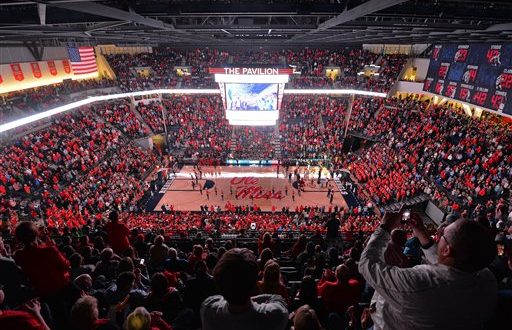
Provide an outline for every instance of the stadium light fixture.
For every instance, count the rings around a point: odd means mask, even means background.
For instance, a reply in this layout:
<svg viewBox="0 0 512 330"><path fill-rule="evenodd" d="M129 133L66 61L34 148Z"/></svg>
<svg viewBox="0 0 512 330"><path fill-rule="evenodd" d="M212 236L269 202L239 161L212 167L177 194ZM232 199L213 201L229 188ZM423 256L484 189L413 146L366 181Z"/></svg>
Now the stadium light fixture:
<svg viewBox="0 0 512 330"><path fill-rule="evenodd" d="M353 94L358 95L378 97L386 97L388 93L376 92L366 91L362 90L346 89L285 89L283 94L293 94L306 95L311 94L334 95L349 95Z"/></svg>
<svg viewBox="0 0 512 330"><path fill-rule="evenodd" d="M212 95L221 93L219 89L155 89L155 90L121 93L97 96L91 96L84 99L61 106L36 114L19 119L0 125L0 133L8 131L64 112L99 101L105 101L129 97L156 94L208 94ZM359 90L347 89L285 89L283 94L297 94L306 95L310 94L335 95L346 95L350 94L379 97L386 97L386 93L382 93ZM259 76L240 75L236 77L250 78L251 83L256 82L252 79ZM234 75L229 75L231 79ZM270 77L276 77L275 75Z"/></svg>

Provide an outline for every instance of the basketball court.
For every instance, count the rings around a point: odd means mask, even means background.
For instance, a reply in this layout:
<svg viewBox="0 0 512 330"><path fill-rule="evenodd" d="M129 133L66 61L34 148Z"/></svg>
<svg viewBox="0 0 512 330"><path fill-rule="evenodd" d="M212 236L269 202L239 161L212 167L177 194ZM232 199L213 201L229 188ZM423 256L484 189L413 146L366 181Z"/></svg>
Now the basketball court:
<svg viewBox="0 0 512 330"><path fill-rule="evenodd" d="M273 166L233 166L201 167L202 174L192 166L184 166L180 172L176 173L176 177L171 177L162 190L163 195L154 210L161 211L163 205L172 205L174 210L185 211L200 211L200 205L219 206L224 210L226 205L230 203L235 206L257 205L263 211L272 211L273 206L278 212L284 207L289 207L292 211L298 206L324 207L327 209L331 206L346 207L346 203L340 191L332 181L328 182L333 192L332 204L328 192L327 178L329 174L326 169L322 169L321 184L317 184L319 167L290 167L288 174L282 166ZM294 173L295 168L304 180L304 191L299 193ZM289 176L290 171L292 175L290 181Z"/></svg>

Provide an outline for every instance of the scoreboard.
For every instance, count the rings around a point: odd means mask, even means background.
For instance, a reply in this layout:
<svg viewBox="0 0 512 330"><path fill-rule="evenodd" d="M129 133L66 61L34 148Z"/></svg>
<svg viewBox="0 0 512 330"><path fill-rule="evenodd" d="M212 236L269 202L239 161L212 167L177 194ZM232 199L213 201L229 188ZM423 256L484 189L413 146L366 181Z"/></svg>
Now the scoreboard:
<svg viewBox="0 0 512 330"><path fill-rule="evenodd" d="M512 44L467 44L463 45L451 44L440 44L434 46L430 61L427 77L424 83L423 90L494 110L501 113L512 115Z"/></svg>

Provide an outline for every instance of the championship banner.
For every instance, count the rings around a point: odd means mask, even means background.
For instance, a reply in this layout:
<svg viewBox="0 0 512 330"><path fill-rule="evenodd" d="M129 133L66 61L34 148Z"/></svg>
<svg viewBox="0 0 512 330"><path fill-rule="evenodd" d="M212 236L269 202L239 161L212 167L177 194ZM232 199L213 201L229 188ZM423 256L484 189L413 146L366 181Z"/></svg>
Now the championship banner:
<svg viewBox="0 0 512 330"><path fill-rule="evenodd" d="M10 64L11 68L14 78L18 81L23 81L24 79L24 75L20 64L18 63L13 63L15 64Z"/></svg>
<svg viewBox="0 0 512 330"><path fill-rule="evenodd" d="M209 68L209 74L218 74L239 75L293 75L293 68L256 68L238 67L233 68Z"/></svg>
<svg viewBox="0 0 512 330"><path fill-rule="evenodd" d="M35 62L37 63L30 63L30 64L32 71L34 77L36 78L40 78L42 77L42 73L40 67L39 68L39 63Z"/></svg>
<svg viewBox="0 0 512 330"><path fill-rule="evenodd" d="M54 76L58 75L57 74L57 69L54 61L47 61L48 66L50 74Z"/></svg>
<svg viewBox="0 0 512 330"><path fill-rule="evenodd" d="M67 75L68 74L71 72L71 66L69 60L65 59L63 60L62 60L64 71Z"/></svg>

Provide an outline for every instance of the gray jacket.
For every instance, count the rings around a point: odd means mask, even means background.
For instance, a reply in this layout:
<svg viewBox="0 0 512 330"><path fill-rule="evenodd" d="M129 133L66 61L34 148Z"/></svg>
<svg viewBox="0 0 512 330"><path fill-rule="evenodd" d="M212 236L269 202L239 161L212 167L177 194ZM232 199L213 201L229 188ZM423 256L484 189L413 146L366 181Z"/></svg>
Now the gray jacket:
<svg viewBox="0 0 512 330"><path fill-rule="evenodd" d="M375 317L377 329L481 329L484 323L492 317L497 299L497 285L496 280L492 273L487 269L474 273L467 273L445 265L437 264L437 246L433 245L428 249L423 250L427 259L430 264L421 265L411 268L399 268L386 265L384 258L384 252L390 239L389 233L379 227L372 236L362 254L359 265L359 270L366 280L385 301L385 308L377 309Z"/></svg>

